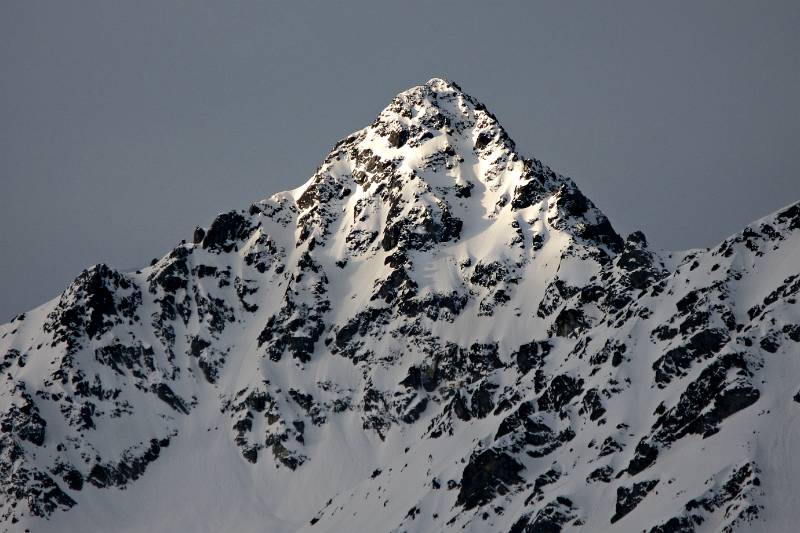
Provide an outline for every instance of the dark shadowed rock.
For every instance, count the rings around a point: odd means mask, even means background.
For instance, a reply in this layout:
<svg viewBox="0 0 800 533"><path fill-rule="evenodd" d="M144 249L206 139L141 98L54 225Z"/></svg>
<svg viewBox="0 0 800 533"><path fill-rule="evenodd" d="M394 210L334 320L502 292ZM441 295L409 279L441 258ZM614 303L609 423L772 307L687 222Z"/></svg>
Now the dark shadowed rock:
<svg viewBox="0 0 800 533"><path fill-rule="evenodd" d="M524 467L509 455L503 452L487 449L472 455L463 472L460 490L456 500L456 505L462 506L466 509L471 509L489 502L498 494L506 494L512 486L523 482L525 480L518 474Z"/></svg>
<svg viewBox="0 0 800 533"><path fill-rule="evenodd" d="M658 483L658 480L650 480L635 483L630 487L618 487L617 492L616 513L612 516L611 521L612 524L631 512L647 495Z"/></svg>

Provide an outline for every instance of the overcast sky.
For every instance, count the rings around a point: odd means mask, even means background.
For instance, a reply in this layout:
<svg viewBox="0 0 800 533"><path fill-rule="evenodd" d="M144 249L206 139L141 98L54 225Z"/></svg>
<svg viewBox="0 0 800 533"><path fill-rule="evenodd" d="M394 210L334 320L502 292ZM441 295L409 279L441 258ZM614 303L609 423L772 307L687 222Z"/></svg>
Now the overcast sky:
<svg viewBox="0 0 800 533"><path fill-rule="evenodd" d="M83 268L100 261L125 270L139 267L168 251L197 225L208 225L215 214L302 184L338 139L370 123L396 93L438 75L452 79L491 108L525 155L535 156L573 178L624 234L642 228L654 246L672 249L711 246L753 220L800 198L800 2L555 2L286 2L116 1L7 1L0 3L0 322L56 296Z"/></svg>

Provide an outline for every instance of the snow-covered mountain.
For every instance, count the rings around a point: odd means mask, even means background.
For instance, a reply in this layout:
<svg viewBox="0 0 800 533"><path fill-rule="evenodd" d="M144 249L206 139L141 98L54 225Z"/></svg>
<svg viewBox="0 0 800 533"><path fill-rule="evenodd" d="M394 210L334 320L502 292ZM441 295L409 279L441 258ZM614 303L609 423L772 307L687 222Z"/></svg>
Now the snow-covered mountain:
<svg viewBox="0 0 800 533"><path fill-rule="evenodd" d="M757 221L712 249L669 253L651 249L640 231L623 239L572 180L521 154L491 112L452 82L436 79L399 94L371 125L340 141L304 186L255 203L244 211L224 213L146 269L123 273L101 264L82 273L59 297L0 327L0 518L4 531L411 532L794 531L800 517L800 426L800 202Z"/></svg>

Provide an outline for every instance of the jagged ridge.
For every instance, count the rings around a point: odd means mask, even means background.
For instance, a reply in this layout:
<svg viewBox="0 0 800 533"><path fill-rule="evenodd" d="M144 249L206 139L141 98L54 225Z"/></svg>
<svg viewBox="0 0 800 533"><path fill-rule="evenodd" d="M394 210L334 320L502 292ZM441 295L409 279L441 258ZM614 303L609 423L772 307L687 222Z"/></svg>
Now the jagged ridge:
<svg viewBox="0 0 800 533"><path fill-rule="evenodd" d="M798 442L791 427L800 325L798 310L800 203L757 222L712 250L671 253L652 251L640 231L622 241L604 215L567 178L520 154L493 114L454 83L437 79L399 94L370 126L340 141L305 185L219 217L150 267L124 274L101 264L81 274L60 297L0 328L0 351L6 384L1 393L2 519L7 530L122 530L131 526L112 512L122 504L138 528L207 529L292 531L395 530L613 531L778 528L795 520L789 496L796 487L790 457ZM204 512L184 515L172 511L187 499Z"/></svg>

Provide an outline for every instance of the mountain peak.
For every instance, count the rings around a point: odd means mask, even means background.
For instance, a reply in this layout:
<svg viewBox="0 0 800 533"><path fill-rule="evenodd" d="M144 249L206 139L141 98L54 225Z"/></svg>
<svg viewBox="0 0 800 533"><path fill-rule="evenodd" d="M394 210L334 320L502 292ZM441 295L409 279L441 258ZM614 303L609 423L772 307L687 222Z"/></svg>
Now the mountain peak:
<svg viewBox="0 0 800 533"><path fill-rule="evenodd" d="M337 144L305 186L297 190L297 204L301 211L315 213L314 218L335 218L334 210L345 208L350 202L374 204L369 212L378 213L390 212L393 216L365 224L385 235L401 224L414 228L424 221L436 228L448 226L447 220L458 226L464 221L505 218L507 223L526 212L549 213L551 225L595 246L607 256L622 250L622 240L614 231L607 219L578 189L572 180L556 173L540 161L523 157L496 118L485 106L454 83L435 78L423 85L415 86L397 95L370 126L352 134ZM306 226L303 235L310 236L313 232ZM455 236L461 232L445 231L445 235Z"/></svg>
<svg viewBox="0 0 800 533"><path fill-rule="evenodd" d="M445 79L447 78L436 77L432 77L424 84L434 90L439 90L437 91L454 89L460 91L462 91L460 87L456 82Z"/></svg>
<svg viewBox="0 0 800 533"><path fill-rule="evenodd" d="M507 136L495 117L486 108L480 101L464 92L458 84L439 78L433 78L424 84L412 87L398 94L387 107L379 115L376 123L393 122L402 127L426 128L432 131L443 131L450 135L461 135L477 126L478 130L473 141L477 142L477 135L481 133L485 135L483 142L487 142L492 134L500 133L507 140Z"/></svg>
<svg viewBox="0 0 800 533"><path fill-rule="evenodd" d="M399 93L398 97L415 93L421 93L429 96L448 95L457 95L468 96L463 90L458 83L445 78L433 77L423 84L419 85L413 86Z"/></svg>

